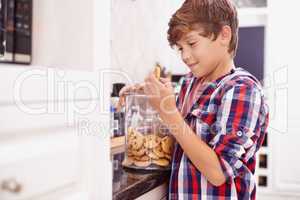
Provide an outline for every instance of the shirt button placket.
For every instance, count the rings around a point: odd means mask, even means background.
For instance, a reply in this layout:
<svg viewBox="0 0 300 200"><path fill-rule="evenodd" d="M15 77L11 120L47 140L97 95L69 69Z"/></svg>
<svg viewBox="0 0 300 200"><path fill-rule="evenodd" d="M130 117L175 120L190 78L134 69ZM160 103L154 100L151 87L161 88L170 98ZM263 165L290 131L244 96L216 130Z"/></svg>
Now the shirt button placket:
<svg viewBox="0 0 300 200"><path fill-rule="evenodd" d="M242 131L238 131L237 134L240 138L243 134Z"/></svg>

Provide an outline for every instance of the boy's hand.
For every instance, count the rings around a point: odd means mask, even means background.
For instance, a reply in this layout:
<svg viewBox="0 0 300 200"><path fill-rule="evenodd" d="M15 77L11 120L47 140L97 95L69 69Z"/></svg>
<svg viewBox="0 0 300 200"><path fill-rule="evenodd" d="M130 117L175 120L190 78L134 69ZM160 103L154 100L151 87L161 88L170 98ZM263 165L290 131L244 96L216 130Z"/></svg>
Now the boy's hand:
<svg viewBox="0 0 300 200"><path fill-rule="evenodd" d="M177 110L175 97L171 81L168 79L162 78L161 77L159 81L152 72L151 74L145 78L144 92L149 98L150 103L152 107L158 111L162 120L171 114L173 114L178 111Z"/></svg>
<svg viewBox="0 0 300 200"><path fill-rule="evenodd" d="M140 84L131 85L123 87L119 93L119 103L118 101L117 111L120 111L121 109L125 104L125 98L126 94L132 92L143 91L144 87L144 83Z"/></svg>

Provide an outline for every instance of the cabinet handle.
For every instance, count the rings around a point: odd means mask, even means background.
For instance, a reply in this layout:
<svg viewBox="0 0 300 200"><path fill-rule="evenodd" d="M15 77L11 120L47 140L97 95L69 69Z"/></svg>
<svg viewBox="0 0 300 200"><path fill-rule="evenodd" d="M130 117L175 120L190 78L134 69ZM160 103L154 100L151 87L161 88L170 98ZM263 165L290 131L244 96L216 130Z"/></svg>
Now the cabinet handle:
<svg viewBox="0 0 300 200"><path fill-rule="evenodd" d="M19 183L14 179L7 179L9 180L4 180L1 184L1 188L4 192L5 191L16 194L20 193L22 189L22 185Z"/></svg>

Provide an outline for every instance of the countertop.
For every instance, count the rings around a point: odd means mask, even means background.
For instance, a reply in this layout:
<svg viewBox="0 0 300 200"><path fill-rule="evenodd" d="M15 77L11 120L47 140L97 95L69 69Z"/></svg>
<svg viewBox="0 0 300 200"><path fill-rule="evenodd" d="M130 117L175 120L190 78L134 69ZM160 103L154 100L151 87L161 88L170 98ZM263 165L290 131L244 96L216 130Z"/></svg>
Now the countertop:
<svg viewBox="0 0 300 200"><path fill-rule="evenodd" d="M129 169L123 168L121 164L124 157L124 152L113 154L113 200L128 200L134 199L169 181L170 171L151 171L153 172L145 171L140 171Z"/></svg>

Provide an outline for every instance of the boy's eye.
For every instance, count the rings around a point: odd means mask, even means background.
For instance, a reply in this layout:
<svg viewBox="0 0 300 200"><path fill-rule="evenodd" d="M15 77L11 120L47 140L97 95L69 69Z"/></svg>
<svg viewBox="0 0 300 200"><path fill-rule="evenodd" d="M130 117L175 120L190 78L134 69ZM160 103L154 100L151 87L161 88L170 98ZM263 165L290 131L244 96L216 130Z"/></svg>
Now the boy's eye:
<svg viewBox="0 0 300 200"><path fill-rule="evenodd" d="M192 42L188 44L191 46L193 46L198 42Z"/></svg>

